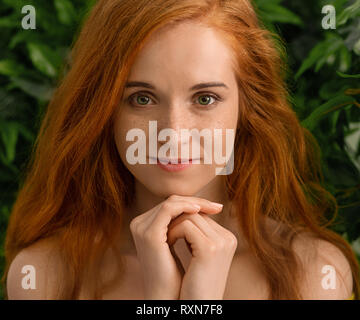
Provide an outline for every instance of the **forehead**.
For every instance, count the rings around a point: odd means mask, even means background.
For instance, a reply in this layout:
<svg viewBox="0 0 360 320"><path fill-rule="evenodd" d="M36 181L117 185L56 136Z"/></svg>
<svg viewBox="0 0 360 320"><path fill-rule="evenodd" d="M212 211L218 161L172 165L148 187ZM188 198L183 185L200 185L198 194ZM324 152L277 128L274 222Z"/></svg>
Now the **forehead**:
<svg viewBox="0 0 360 320"><path fill-rule="evenodd" d="M229 73L233 73L230 48L225 43L218 32L212 28L193 22L184 22L173 26L165 27L157 31L151 35L137 57L131 69L131 75L135 77L142 76L160 77L170 73L173 77L187 77L199 79L220 78L224 78L229 77Z"/></svg>

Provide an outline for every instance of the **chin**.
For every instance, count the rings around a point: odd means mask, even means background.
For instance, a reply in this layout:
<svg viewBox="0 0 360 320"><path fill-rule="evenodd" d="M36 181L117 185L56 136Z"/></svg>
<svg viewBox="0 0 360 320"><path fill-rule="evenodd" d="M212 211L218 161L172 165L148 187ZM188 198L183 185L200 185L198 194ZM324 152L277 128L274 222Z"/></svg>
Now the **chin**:
<svg viewBox="0 0 360 320"><path fill-rule="evenodd" d="M181 196L193 196L199 191L203 188L203 185L197 185L188 181L176 181L178 182L170 181L159 181L156 183L152 182L151 185L146 186L153 194L159 197L166 198L174 194Z"/></svg>

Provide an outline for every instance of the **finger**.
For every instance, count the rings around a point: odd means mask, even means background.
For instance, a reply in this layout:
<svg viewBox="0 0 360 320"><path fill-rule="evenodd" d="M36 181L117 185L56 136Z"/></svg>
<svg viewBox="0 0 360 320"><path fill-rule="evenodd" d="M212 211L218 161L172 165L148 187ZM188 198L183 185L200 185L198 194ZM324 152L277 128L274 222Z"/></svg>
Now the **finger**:
<svg viewBox="0 0 360 320"><path fill-rule="evenodd" d="M207 214L219 214L222 210L222 204L215 203L210 201L206 199L188 196L183 196L171 195L167 200L163 202L158 211L155 218L155 214L150 220L154 223L167 226L171 220L175 218L183 212L172 214L169 221L169 214L168 210L171 210L171 203L176 203L180 201L183 201L187 203L191 203L195 206L200 206L200 211ZM163 207L168 203L170 203L170 206L166 205L166 208ZM192 212L188 212L184 211L184 213L194 213Z"/></svg>
<svg viewBox="0 0 360 320"><path fill-rule="evenodd" d="M155 207L147 213L141 215L138 219L140 219L139 221L147 227L152 223L161 210L164 204L168 202L172 203L173 202L180 202L178 201L186 202L192 204L196 206L200 206L200 211L204 213L211 214L216 214L222 211L222 204L212 202L206 199L196 197L172 195L166 200L162 202ZM193 213L191 212L185 212L188 213ZM174 217L170 218L173 219Z"/></svg>
<svg viewBox="0 0 360 320"><path fill-rule="evenodd" d="M190 202L184 201L164 201L159 208L157 214L152 217L151 228L158 229L167 228L171 220L184 213L194 214L200 211L200 206L197 205Z"/></svg>
<svg viewBox="0 0 360 320"><path fill-rule="evenodd" d="M135 218L138 222L140 224L148 225L147 220L151 220L152 217L158 212L161 205L161 203L160 203L148 211L137 216Z"/></svg>
<svg viewBox="0 0 360 320"><path fill-rule="evenodd" d="M208 241L208 240L205 235L192 221L188 220L184 220L173 228L168 232L168 237L167 241L170 246L174 244L179 238L183 238L188 242L190 243L192 249L193 245L200 246L198 247L203 247Z"/></svg>
<svg viewBox="0 0 360 320"><path fill-rule="evenodd" d="M221 237L222 237L227 234L231 234L234 235L232 232L218 223L205 214L198 213L200 214L212 227L215 232Z"/></svg>
<svg viewBox="0 0 360 320"><path fill-rule="evenodd" d="M201 212L204 212L208 214L215 214L221 212L223 205L219 203L209 201L209 200L202 198L190 196L184 196L172 195L169 199L171 198L175 200L181 200L188 201L195 204L200 205L201 209Z"/></svg>
<svg viewBox="0 0 360 320"><path fill-rule="evenodd" d="M220 212L221 208L213 204L209 201L205 199L191 197L171 196L171 201L169 197L169 199L163 202L158 211L156 215L152 220L152 225L155 225L161 228L169 225L170 221L178 216L183 213L195 213L199 212L199 206L201 211L205 213L216 214ZM198 201L195 199L200 199ZM193 200L194 198L196 202ZM193 209L196 208L196 210Z"/></svg>
<svg viewBox="0 0 360 320"><path fill-rule="evenodd" d="M200 206L197 206L189 202L182 201L182 202L169 201L166 203L164 202L155 207L145 214L139 216L133 219L133 223L137 225L137 232L142 234L146 231L150 232L154 237L164 239L167 229L169 222L175 217L185 212L190 213L196 213L200 210ZM159 214L161 219L163 220L159 220ZM148 214L152 211L151 215Z"/></svg>
<svg viewBox="0 0 360 320"><path fill-rule="evenodd" d="M194 213L196 214L188 215L181 215L170 222L169 227L168 225L169 230L173 228L177 225L183 221L187 219L191 221L208 237L214 239L218 236L218 233L214 231L213 227L208 222L203 216L206 216L206 214L202 214ZM209 219L211 219L210 216Z"/></svg>

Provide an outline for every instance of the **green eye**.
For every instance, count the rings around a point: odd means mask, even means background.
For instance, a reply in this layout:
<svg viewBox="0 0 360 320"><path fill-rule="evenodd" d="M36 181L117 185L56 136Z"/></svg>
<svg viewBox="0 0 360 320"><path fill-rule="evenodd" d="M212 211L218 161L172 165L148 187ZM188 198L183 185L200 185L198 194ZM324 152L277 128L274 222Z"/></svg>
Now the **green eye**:
<svg viewBox="0 0 360 320"><path fill-rule="evenodd" d="M137 95L136 101L141 105L146 105L149 101L150 100L149 97L145 96L143 96L139 95L138 97Z"/></svg>
<svg viewBox="0 0 360 320"><path fill-rule="evenodd" d="M153 99L144 94L139 93L135 93L128 98L128 103L131 105L136 106L146 106L150 104L149 102ZM216 96L211 94L205 94L201 95L198 95L198 99L197 97L198 103L202 106L215 106L220 101L222 101L222 98ZM211 99L213 99L213 102L211 102Z"/></svg>
<svg viewBox="0 0 360 320"><path fill-rule="evenodd" d="M146 106L150 104L149 102L152 100L150 97L144 94L138 93L136 93L128 97L128 103L133 106Z"/></svg>
<svg viewBox="0 0 360 320"><path fill-rule="evenodd" d="M205 106L207 105L211 105L216 103L218 99L214 96L210 95L201 95L203 96L199 96L198 100L200 104ZM215 100L215 102L214 103L210 103L211 99L211 98Z"/></svg>

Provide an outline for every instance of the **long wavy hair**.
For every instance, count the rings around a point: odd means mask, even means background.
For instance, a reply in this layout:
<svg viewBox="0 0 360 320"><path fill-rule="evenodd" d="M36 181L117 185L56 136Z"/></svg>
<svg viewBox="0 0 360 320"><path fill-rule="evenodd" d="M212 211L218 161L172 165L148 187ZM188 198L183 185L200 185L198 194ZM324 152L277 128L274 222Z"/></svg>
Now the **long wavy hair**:
<svg viewBox="0 0 360 320"><path fill-rule="evenodd" d="M6 267L2 282L6 279L10 264L19 251L42 239L57 236L58 249L66 267L65 287L60 292L59 299L77 299L86 275L100 274L100 262L107 249L114 247L117 232L124 223L124 205L129 204L134 194L134 178L121 161L113 137L114 114L123 94L124 85L135 58L149 36L161 27L187 21L199 21L217 30L232 50L236 64L235 69L239 90L239 123L235 141L234 172L226 177L227 193L237 209L239 225L251 251L262 267L269 289L269 299L301 299L299 277L302 269L292 246L294 236L304 231L330 242L340 249L349 262L352 271L355 299L359 298L359 266L350 245L338 234L328 228L338 212L337 200L321 186L323 180L320 164L320 148L311 133L302 127L291 105L285 78L287 72L285 48L280 37L267 30L259 20L253 5L247 0L99 0L88 15L73 47L68 71L62 78L47 108L10 217L5 243ZM270 235L265 227L265 217L270 217L289 228ZM104 288L98 282L92 289L92 298L100 299ZM100 231L101 241L93 240ZM123 271L119 262L119 274Z"/></svg>

